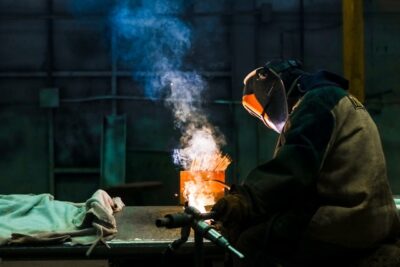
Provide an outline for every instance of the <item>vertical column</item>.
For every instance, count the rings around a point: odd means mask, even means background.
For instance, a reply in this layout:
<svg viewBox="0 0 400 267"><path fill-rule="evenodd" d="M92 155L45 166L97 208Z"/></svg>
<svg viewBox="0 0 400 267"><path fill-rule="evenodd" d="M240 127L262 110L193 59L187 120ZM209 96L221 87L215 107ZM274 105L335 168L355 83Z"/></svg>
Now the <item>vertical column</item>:
<svg viewBox="0 0 400 267"><path fill-rule="evenodd" d="M47 0L47 11L48 15L47 24L47 81L46 83L48 87L54 87L54 81L53 74L54 67L53 65L54 61L53 57L54 55L53 20L53 0ZM55 195L55 188L54 167L55 163L54 162L54 112L52 108L49 108L47 118L48 116L48 159L49 159L48 163L49 193Z"/></svg>
<svg viewBox="0 0 400 267"><path fill-rule="evenodd" d="M255 25L256 21L254 12L256 7L254 1L242 0L234 0L232 7L232 29L231 33L232 55L232 100L238 101L242 99L243 80L246 74L256 67L256 29ZM234 105L233 110L236 135L236 150L234 170L236 176L232 182L238 183L245 178L249 171L257 165L257 152L258 148L257 141L257 121L246 113L241 105Z"/></svg>
<svg viewBox="0 0 400 267"><path fill-rule="evenodd" d="M357 97L361 101L363 102L365 98L365 87L364 42L364 31L363 0L342 0L343 18L343 51L344 73L345 77L350 81L350 93Z"/></svg>
<svg viewBox="0 0 400 267"><path fill-rule="evenodd" d="M299 38L300 48L299 46L300 54L300 60L304 65L304 54L305 50L304 45L304 32L305 34L304 25L304 0L299 0L299 32L300 40Z"/></svg>
<svg viewBox="0 0 400 267"><path fill-rule="evenodd" d="M111 99L112 105L112 113L113 115L117 115L117 98L116 100L117 92L117 42L116 33L114 29L111 29L112 33L111 34L111 73L112 71L111 80L111 91L112 101Z"/></svg>

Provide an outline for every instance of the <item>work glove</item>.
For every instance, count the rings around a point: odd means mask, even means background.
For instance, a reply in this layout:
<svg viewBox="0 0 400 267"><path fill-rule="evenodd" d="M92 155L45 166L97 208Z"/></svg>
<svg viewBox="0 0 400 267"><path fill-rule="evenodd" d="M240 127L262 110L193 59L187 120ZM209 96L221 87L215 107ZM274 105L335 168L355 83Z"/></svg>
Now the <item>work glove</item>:
<svg viewBox="0 0 400 267"><path fill-rule="evenodd" d="M235 244L240 234L243 230L248 222L250 212L249 211L249 205L247 201L244 196L238 193L230 193L219 200L218 200L216 204L212 207L212 211L216 213L214 220L218 223L218 222L222 223L221 233L229 239L229 241Z"/></svg>

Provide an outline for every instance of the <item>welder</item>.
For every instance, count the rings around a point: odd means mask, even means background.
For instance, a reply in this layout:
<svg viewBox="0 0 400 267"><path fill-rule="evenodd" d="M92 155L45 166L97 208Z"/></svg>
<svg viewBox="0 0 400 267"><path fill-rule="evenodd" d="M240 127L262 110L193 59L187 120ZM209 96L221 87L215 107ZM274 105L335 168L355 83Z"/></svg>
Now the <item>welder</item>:
<svg viewBox="0 0 400 267"><path fill-rule="evenodd" d="M362 103L348 92L348 81L338 75L327 71L305 72L298 60L272 60L248 74L244 81L242 104L249 113L262 121L266 126L279 133L278 143L272 159L252 170L241 184L233 185L228 193L214 205L213 209L217 214L216 219L222 223L223 229L233 243L246 257L244 261L233 261L234 266L345 266L381 244L392 241L399 235L400 223L387 178L384 155L377 127Z"/></svg>

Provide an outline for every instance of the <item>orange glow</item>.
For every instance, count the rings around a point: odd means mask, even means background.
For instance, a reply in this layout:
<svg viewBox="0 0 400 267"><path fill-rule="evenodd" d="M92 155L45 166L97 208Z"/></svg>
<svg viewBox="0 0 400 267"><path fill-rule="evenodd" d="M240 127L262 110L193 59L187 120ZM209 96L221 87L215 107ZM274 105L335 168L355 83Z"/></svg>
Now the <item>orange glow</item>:
<svg viewBox="0 0 400 267"><path fill-rule="evenodd" d="M262 106L257 99L255 95L256 94L247 94L249 95L244 95L242 98L242 103L244 107L248 110L255 116L262 118L263 108Z"/></svg>
<svg viewBox="0 0 400 267"><path fill-rule="evenodd" d="M184 204L185 201L188 201L189 205L194 206L202 212L206 212L206 206L212 206L219 199L224 196L225 182L225 171L180 171L180 204Z"/></svg>
<svg viewBox="0 0 400 267"><path fill-rule="evenodd" d="M273 124L269 119L268 114L264 113L263 108L256 98L254 94L250 94L248 95L244 95L242 98L242 104L245 109L252 115L258 118L268 127L273 129L278 132L280 132L276 125Z"/></svg>

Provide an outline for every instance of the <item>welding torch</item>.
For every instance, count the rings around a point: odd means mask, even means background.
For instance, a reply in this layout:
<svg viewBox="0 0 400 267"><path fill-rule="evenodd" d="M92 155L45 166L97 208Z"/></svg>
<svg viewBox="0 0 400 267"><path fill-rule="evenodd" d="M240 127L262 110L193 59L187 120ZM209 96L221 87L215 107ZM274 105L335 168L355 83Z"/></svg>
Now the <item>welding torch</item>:
<svg viewBox="0 0 400 267"><path fill-rule="evenodd" d="M238 258L243 259L244 255L233 247L226 238L205 221L206 220L213 219L217 213L213 212L201 213L199 210L192 206L186 206L183 213L168 214L161 218L156 220L156 227L177 228L181 227L181 238L176 240L169 245L169 249L176 250L181 245L186 242L189 237L190 233L190 228L193 228L195 232L199 234L203 237L209 240L218 246L230 252L238 257Z"/></svg>

